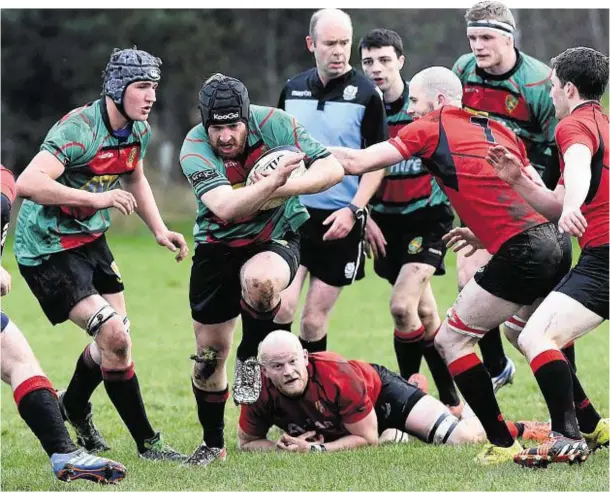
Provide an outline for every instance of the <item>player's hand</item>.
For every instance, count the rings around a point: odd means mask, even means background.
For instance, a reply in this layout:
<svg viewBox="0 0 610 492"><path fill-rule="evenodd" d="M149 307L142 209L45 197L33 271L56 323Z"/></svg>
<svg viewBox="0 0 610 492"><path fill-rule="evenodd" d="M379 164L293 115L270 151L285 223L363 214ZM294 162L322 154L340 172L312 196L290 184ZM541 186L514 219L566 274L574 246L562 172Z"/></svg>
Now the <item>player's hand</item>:
<svg viewBox="0 0 610 492"><path fill-rule="evenodd" d="M467 247L471 249L465 252L465 257L470 257L479 249L485 249L484 245L483 245L469 228L465 227L459 227L453 229L443 236L442 238L446 243L448 249L452 249L455 253Z"/></svg>
<svg viewBox="0 0 610 492"><path fill-rule="evenodd" d="M490 148L486 156L487 163L490 163L500 178L511 186L515 184L522 176L522 163L517 157L509 152L505 147L499 145Z"/></svg>
<svg viewBox="0 0 610 492"><path fill-rule="evenodd" d="M579 209L572 210L565 210L563 211L558 223L559 232L566 232L572 236L580 238L584 233L588 225L586 220Z"/></svg>
<svg viewBox="0 0 610 492"><path fill-rule="evenodd" d="M0 266L0 295L3 296L7 295L11 289L11 280L12 280L11 276L4 268Z"/></svg>
<svg viewBox="0 0 610 492"><path fill-rule="evenodd" d="M267 174L268 173L256 173L263 176L267 175L274 179L276 187L278 188L286 184L293 171L298 168L301 162L305 157L305 153L296 153L298 154L284 156L281 160L276 169Z"/></svg>
<svg viewBox="0 0 610 492"><path fill-rule="evenodd" d="M116 208L124 215L130 215L137 209L137 203L135 197L130 193L123 190L118 189L101 193L95 193L94 196L93 207L99 209Z"/></svg>
<svg viewBox="0 0 610 492"><path fill-rule="evenodd" d="M309 431L297 437L293 437L285 433L283 433L279 440L275 443L277 448L284 451L305 453L310 451L312 444L319 444L323 442L323 438L313 439L316 435L316 431Z"/></svg>
<svg viewBox="0 0 610 492"><path fill-rule="evenodd" d="M324 220L323 225L327 225L332 224L323 237L324 241L334 240L343 238L347 236L354 226L356 219L353 213L347 206L334 212Z"/></svg>
<svg viewBox="0 0 610 492"><path fill-rule="evenodd" d="M155 238L158 244L165 247L173 252L179 251L175 258L177 262L181 261L187 256L189 249L185 240L182 234L167 230L162 233L156 235Z"/></svg>
<svg viewBox="0 0 610 492"><path fill-rule="evenodd" d="M368 258L376 257L375 258L385 257L386 253L385 247L387 242L381 230L371 217L369 216L367 220L366 229L365 227L366 253Z"/></svg>

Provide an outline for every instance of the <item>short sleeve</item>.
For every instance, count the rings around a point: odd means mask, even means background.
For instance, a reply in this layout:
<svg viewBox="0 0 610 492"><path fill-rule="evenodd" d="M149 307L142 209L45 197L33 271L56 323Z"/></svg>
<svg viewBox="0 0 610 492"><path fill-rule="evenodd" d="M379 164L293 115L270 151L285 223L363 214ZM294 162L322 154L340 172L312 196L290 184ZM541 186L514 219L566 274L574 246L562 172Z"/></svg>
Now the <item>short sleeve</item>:
<svg viewBox="0 0 610 492"><path fill-rule="evenodd" d="M405 160L415 156L423 158L428 158L432 156L438 144L439 136L439 122L429 119L419 119L401 129L396 137L387 141L394 146L401 154Z"/></svg>
<svg viewBox="0 0 610 492"><path fill-rule="evenodd" d="M356 371L346 361L342 366L340 371L335 374L335 382L338 391L337 398L340 415L344 423L351 424L358 422L366 417L373 410L373 404L367 393L366 383Z"/></svg>
<svg viewBox="0 0 610 492"><path fill-rule="evenodd" d="M180 164L184 174L194 190L196 196L200 197L206 193L217 187L230 184L225 175L218 170L224 167L223 163L214 153L210 145L207 141L199 141L187 137L183 145L180 156Z"/></svg>
<svg viewBox="0 0 610 492"><path fill-rule="evenodd" d="M581 144L587 146L593 155L596 151L599 144L597 139L590 131L586 125L574 118L567 118L559 123L556 128L555 137L561 155L565 154L569 147L575 144Z"/></svg>
<svg viewBox="0 0 610 492"><path fill-rule="evenodd" d="M263 438L267 436L268 431L272 425L264 404L262 404L260 399L252 405L240 405L239 427L243 430L242 431L251 436Z"/></svg>
<svg viewBox="0 0 610 492"><path fill-rule="evenodd" d="M275 109L267 124L271 128L264 130L269 130L276 146L288 145L293 145L300 149L306 156L306 164L308 168L315 160L331 155L324 145L310 135L308 131L297 121L295 117L279 109Z"/></svg>
<svg viewBox="0 0 610 492"><path fill-rule="evenodd" d="M93 140L92 129L86 124L77 120L70 120L64 123L59 123L50 130L40 148L40 150L46 150L56 157L64 166L68 167L72 164L77 163L86 153Z"/></svg>

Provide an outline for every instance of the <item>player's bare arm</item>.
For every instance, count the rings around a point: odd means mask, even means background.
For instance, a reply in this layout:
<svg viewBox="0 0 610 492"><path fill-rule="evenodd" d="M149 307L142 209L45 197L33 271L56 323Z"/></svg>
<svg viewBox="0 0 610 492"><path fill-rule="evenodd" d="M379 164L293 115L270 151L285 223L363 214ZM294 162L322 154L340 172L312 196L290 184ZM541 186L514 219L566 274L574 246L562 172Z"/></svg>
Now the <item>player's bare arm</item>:
<svg viewBox="0 0 610 492"><path fill-rule="evenodd" d="M273 451L277 449L276 442L270 440L265 437L254 436L250 435L245 432L238 425L238 448L242 451Z"/></svg>
<svg viewBox="0 0 610 492"><path fill-rule="evenodd" d="M587 222L580 209L584 202L589 191L591 180L591 165L592 155L590 149L585 145L576 143L570 146L567 150L564 155L565 168L563 174L564 178L565 194L563 201L563 209L558 224L561 231L566 232L573 236L580 237L583 235L587 226Z"/></svg>
<svg viewBox="0 0 610 492"><path fill-rule="evenodd" d="M256 213L260 208L272 195L277 189L284 185L292 173L299 165L304 156L300 154L294 154L284 158L274 171L260 179L250 186L234 189L229 185L219 186L202 195L201 200L216 216L225 221L234 221Z"/></svg>
<svg viewBox="0 0 610 492"><path fill-rule="evenodd" d="M134 172L128 175L121 177L121 186L134 197L138 205L137 209L137 213L153 234L158 244L167 248L173 252L177 252L176 261L181 262L187 255L189 250L186 242L182 234L168 230L161 216L149 183L143 171L143 162L141 159L136 166Z"/></svg>
<svg viewBox="0 0 610 492"><path fill-rule="evenodd" d="M510 153L507 149L502 146L495 146L489 149L486 159L494 168L499 177L510 185L516 191L538 212L548 219L555 222L558 221L562 213L563 201L565 190L564 186L558 185L554 191L541 186L532 180L527 170L530 166L524 167L518 157Z"/></svg>
<svg viewBox="0 0 610 492"><path fill-rule="evenodd" d="M341 181L344 176L344 172L343 167L334 156L331 155L314 161L307 171L300 177L294 178L279 188L273 193L273 197L287 197L308 194L313 194L325 191Z"/></svg>
<svg viewBox="0 0 610 492"><path fill-rule="evenodd" d="M327 451L337 451L351 449L368 445L378 445L378 427L377 416L373 408L366 417L355 423L349 424L345 423L345 428L351 434L330 442L326 443L325 447Z"/></svg>
<svg viewBox="0 0 610 492"><path fill-rule="evenodd" d="M351 149L343 147L330 147L328 148L343 166L345 170L345 174L352 175L361 175L365 173L385 168L397 163L406 158L393 146L387 142L382 142L363 149Z"/></svg>
<svg viewBox="0 0 610 492"><path fill-rule="evenodd" d="M65 169L63 164L48 151L44 150L38 153L16 181L17 195L43 205L58 205L78 207L91 207L97 209L116 208L125 215L131 214L137 208L137 202L131 193L121 190L115 190L102 193L94 193L65 186L56 181L63 173Z"/></svg>

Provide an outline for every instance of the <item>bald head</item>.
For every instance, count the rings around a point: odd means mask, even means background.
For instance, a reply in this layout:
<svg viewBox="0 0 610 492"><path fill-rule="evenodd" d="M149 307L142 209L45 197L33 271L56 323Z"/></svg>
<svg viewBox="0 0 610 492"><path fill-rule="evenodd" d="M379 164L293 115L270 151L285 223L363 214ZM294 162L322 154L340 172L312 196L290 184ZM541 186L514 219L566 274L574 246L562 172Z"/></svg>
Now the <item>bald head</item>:
<svg viewBox="0 0 610 492"><path fill-rule="evenodd" d="M350 16L342 10L333 8L326 9L322 9L315 12L310 19L309 32L310 37L316 42L316 37L318 26L327 25L336 25L347 29L351 32L353 32L352 22Z"/></svg>
<svg viewBox="0 0 610 492"><path fill-rule="evenodd" d="M280 356L284 356L290 354L295 354L299 356L303 355L303 348L297 336L289 332L281 330L277 330L268 334L259 345L258 352L258 361L265 366L265 363Z"/></svg>
<svg viewBox="0 0 610 492"><path fill-rule="evenodd" d="M454 72L447 68L439 66L433 66L425 69L417 73L411 80L410 87L419 92L423 93L430 99L436 99L438 95L443 95L449 103L461 106L461 102L463 93L461 81Z"/></svg>

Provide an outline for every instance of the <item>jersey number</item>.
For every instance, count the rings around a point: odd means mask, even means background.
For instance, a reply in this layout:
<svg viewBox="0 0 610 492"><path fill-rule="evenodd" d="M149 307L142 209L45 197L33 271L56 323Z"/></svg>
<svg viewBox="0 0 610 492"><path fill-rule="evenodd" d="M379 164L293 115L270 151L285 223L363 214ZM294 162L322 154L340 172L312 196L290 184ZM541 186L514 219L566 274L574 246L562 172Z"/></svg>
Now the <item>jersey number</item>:
<svg viewBox="0 0 610 492"><path fill-rule="evenodd" d="M483 128L484 132L487 142L496 143L496 141L491 129L488 124L489 122L488 118L476 116L472 116L470 119L470 122L475 125L479 126Z"/></svg>

